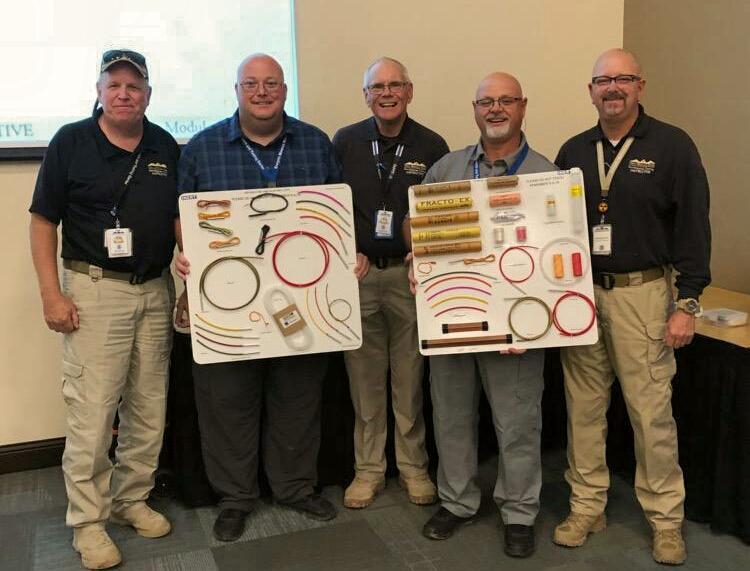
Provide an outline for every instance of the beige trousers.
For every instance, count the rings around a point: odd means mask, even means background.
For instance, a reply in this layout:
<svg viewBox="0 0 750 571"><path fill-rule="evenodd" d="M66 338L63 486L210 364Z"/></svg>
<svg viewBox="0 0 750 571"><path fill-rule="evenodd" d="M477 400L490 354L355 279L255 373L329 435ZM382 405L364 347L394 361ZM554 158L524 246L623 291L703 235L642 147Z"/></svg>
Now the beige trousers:
<svg viewBox="0 0 750 571"><path fill-rule="evenodd" d="M651 525L656 528L672 528L680 526L684 518L683 508L685 493L682 472L678 462L677 432L671 405L672 390L671 381L676 371L673 350L664 344L664 331L672 300L671 291L664 278L638 286L616 288L607 291L595 286L595 299L598 312L599 340L595 345L564 348L561 353L564 373L568 418L568 469L565 476L571 487L570 507L573 511L592 515L604 512L610 480L605 455L607 429L606 412L609 406L611 386L616 375L620 383L634 435L636 463L635 486L636 495Z"/></svg>
<svg viewBox="0 0 750 571"><path fill-rule="evenodd" d="M416 310L414 297L409 290L406 266L391 266L381 270L371 265L368 273L359 284L363 341L360 349L344 353L355 414L354 442L356 471L359 476L368 479L380 479L386 471L385 449L387 426L387 380L389 367L391 372L391 397L395 420L395 447L398 470L407 477L423 473L427 470L428 458L425 448L425 427L422 409L422 391L423 359L418 351Z"/></svg>
<svg viewBox="0 0 750 571"><path fill-rule="evenodd" d="M109 279L92 280L89 276L65 269L63 277L63 291L75 302L80 318L80 329L64 336L62 394L67 407L66 443L62 463L68 500L66 524L75 527L108 519L112 501L127 503L146 499L152 487L163 435L172 334L171 319L174 296L172 278L168 274L140 285ZM115 412L119 412L119 434L114 467L108 457Z"/></svg>

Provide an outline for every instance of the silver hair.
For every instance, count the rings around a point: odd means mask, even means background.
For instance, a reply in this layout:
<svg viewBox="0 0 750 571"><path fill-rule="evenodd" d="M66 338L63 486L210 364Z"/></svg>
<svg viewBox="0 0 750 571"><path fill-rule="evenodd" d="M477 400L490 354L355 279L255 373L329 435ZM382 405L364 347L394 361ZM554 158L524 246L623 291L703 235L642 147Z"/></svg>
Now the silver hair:
<svg viewBox="0 0 750 571"><path fill-rule="evenodd" d="M411 83L407 68L399 61L389 57L382 56L378 58L370 64L364 72L363 83L363 89L367 88L372 70L377 65L384 62L391 62L397 66L401 73L403 80L408 83Z"/></svg>

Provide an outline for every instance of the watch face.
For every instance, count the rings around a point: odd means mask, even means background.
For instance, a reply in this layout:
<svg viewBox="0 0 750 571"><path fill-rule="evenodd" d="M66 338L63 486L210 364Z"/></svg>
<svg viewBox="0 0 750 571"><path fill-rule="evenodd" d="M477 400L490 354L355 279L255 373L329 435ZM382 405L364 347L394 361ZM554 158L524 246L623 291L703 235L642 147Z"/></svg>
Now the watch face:
<svg viewBox="0 0 750 571"><path fill-rule="evenodd" d="M689 312L694 313L698 311L699 307L699 305L697 301L692 299L688 299L690 300L687 300L686 307Z"/></svg>

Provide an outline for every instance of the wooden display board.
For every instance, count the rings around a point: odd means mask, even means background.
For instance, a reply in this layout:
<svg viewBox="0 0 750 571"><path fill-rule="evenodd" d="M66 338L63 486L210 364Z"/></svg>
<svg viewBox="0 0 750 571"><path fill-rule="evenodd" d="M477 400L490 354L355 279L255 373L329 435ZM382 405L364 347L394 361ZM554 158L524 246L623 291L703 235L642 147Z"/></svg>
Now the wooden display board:
<svg viewBox="0 0 750 571"><path fill-rule="evenodd" d="M418 282L416 295L420 351L425 355L594 344L598 338L595 312L582 172L578 168L564 171L411 186L409 194L414 272Z"/></svg>
<svg viewBox="0 0 750 571"><path fill-rule="evenodd" d="M351 189L347 184L205 192L181 194L179 204L184 252L191 264L191 272L186 284L190 309L191 337L194 360L200 364L356 349L361 346L361 325L358 283L354 274L356 255Z"/></svg>

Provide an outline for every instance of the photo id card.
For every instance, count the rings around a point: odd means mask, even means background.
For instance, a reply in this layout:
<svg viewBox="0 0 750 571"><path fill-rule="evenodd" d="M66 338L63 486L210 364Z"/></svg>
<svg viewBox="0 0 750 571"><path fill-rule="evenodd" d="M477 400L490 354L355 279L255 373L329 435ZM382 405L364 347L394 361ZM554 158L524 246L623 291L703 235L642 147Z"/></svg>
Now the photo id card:
<svg viewBox="0 0 750 571"><path fill-rule="evenodd" d="M592 227L592 255L610 255L612 252L612 224L600 224Z"/></svg>
<svg viewBox="0 0 750 571"><path fill-rule="evenodd" d="M386 210L378 210L375 215L375 239L393 239L393 212Z"/></svg>
<svg viewBox="0 0 750 571"><path fill-rule="evenodd" d="M108 251L109 258L128 257L132 255L132 231L128 228L114 228L105 230L104 237L104 244Z"/></svg>

